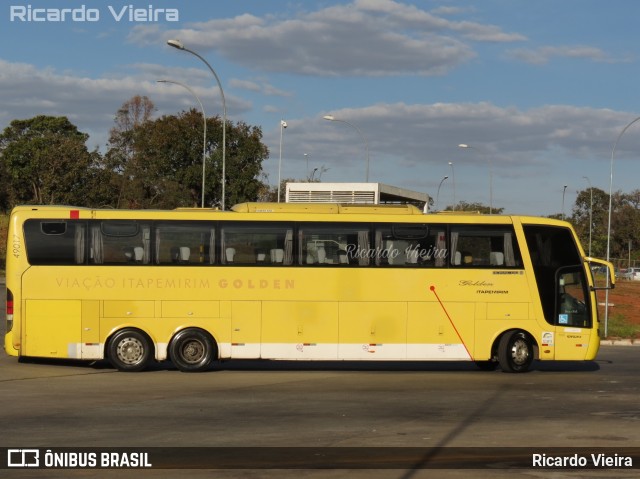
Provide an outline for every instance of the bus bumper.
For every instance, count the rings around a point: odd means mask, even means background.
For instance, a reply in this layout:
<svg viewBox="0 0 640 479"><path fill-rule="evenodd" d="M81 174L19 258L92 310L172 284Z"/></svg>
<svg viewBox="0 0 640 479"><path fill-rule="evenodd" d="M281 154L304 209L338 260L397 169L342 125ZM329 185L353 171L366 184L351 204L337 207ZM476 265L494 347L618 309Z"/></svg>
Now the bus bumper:
<svg viewBox="0 0 640 479"><path fill-rule="evenodd" d="M15 357L19 357L19 350L14 347L13 342L13 334L10 332L5 334L4 343L4 349L7 355Z"/></svg>

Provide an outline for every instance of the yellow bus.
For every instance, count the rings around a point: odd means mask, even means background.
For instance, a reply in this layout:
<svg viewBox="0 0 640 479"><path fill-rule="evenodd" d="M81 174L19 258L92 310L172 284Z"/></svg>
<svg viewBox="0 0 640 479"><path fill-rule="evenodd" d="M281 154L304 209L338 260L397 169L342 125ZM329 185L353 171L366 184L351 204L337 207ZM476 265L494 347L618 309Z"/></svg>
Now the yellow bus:
<svg viewBox="0 0 640 479"><path fill-rule="evenodd" d="M5 349L9 356L90 360L108 359L119 371L140 371L154 361L170 360L181 372L209 370L213 361L230 359L329 360L402 360L473 361L483 368L501 367L506 372L528 371L533 360L593 360L599 347L596 287L590 263L609 267L612 288L614 275L610 263L586 257L570 223L544 218L462 214L426 214L412 206L243 203L226 212L206 209L180 209L171 211L94 209L62 206L21 206L13 209L10 219L6 272L7 301Z"/></svg>

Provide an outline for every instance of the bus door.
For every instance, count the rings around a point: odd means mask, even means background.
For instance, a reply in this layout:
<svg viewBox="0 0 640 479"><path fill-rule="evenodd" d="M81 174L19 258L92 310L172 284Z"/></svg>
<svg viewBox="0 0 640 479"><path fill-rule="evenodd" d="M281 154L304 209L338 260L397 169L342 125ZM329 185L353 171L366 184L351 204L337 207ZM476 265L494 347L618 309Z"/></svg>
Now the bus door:
<svg viewBox="0 0 640 479"><path fill-rule="evenodd" d="M598 334L592 328L592 316L590 308L588 289L584 268L582 265L560 267L556 272L556 301L554 310L555 350L555 358L562 360L577 360L584 359L588 348L591 334Z"/></svg>

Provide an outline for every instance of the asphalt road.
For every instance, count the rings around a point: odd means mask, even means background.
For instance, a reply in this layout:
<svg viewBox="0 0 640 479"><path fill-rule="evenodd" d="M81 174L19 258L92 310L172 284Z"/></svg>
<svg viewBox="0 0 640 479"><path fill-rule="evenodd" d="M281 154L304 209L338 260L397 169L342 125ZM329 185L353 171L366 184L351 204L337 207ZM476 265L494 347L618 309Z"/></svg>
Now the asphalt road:
<svg viewBox="0 0 640 479"><path fill-rule="evenodd" d="M211 471L199 469L180 471L170 469L136 470L0 470L1 477L299 477L303 471L267 468L251 447L273 447L273 460L285 468L300 459L300 447L315 448L319 456L327 447L354 448L355 453L371 454L371 470L353 469L349 477L395 478L442 477L638 477L640 458L635 470L606 468L597 470L504 470L498 462L495 469L465 469L464 459L447 463L446 469L422 469L420 464L389 470L386 451L412 452L412 448L440 448L456 452L482 447L491 453L520 446L533 453L550 447L577 448L585 454L603 448L623 455L627 448L640 448L640 377L637 366L640 355L639 347L604 346L595 362L536 363L533 371L522 375L480 371L468 363L230 362L202 374L184 374L165 362L144 373L119 373L103 362L92 364L47 361L21 362L0 352L0 448L67 448L226 447L235 455L246 453L246 468ZM345 477L345 469L306 471L305 477ZM206 460L207 450L194 450L194 465ZM2 311L0 331L4 332L4 315Z"/></svg>

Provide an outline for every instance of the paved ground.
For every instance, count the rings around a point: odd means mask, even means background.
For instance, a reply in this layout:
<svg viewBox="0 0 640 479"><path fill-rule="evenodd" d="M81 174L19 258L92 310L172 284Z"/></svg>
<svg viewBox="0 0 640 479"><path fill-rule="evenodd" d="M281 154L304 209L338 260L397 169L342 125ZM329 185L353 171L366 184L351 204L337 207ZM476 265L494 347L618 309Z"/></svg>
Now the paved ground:
<svg viewBox="0 0 640 479"><path fill-rule="evenodd" d="M215 370L200 374L181 374L166 362L145 373L119 373L103 362L93 364L47 361L20 362L0 352L0 448L96 448L203 447L215 449L195 450L191 464L207 460L221 447L232 447L236 454L246 454L247 469L211 470L156 469L148 471L86 470L0 470L0 477L115 477L141 477L292 478L301 476L319 478L365 477L370 478L490 478L638 477L638 470L604 468L597 470L504 469L514 446L525 447L528 454L546 451L548 447L571 448L588 455L604 448L612 454L638 453L640 466L639 348L605 345L594 362L537 363L531 373L519 375L480 371L469 363L370 363L336 362L313 363L241 361L225 363ZM311 448L315 459L327 448L362 448L375 456L371 459L372 469L295 470L258 468L256 448L275 447L273 460L286 467L300 458L300 447ZM468 448L484 447L490 456L482 469L460 469L448 462L446 469L424 469L420 461L401 469L384 469L398 447L410 452L412 447L425 449L425 460L433 460L433 447L460 454L459 468L468 463ZM0 314L0 332L4 332L4 310ZM496 460L496 451L504 450L504 461Z"/></svg>

